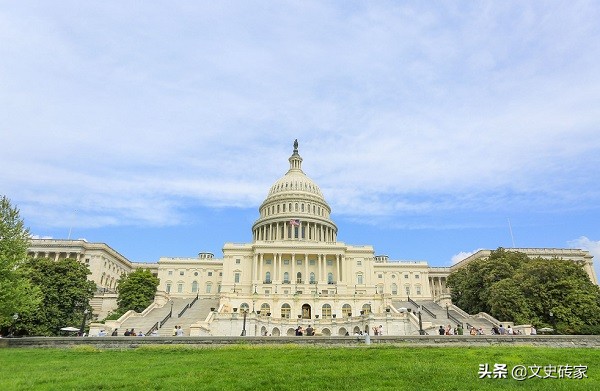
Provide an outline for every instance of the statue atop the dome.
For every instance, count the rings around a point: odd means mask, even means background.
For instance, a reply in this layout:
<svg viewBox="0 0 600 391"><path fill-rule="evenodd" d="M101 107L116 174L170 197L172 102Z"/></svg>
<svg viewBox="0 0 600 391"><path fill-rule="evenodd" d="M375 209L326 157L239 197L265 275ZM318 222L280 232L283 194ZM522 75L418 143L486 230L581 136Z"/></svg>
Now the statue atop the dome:
<svg viewBox="0 0 600 391"><path fill-rule="evenodd" d="M298 141L296 138L293 145L294 145L294 152L297 152L298 150Z"/></svg>

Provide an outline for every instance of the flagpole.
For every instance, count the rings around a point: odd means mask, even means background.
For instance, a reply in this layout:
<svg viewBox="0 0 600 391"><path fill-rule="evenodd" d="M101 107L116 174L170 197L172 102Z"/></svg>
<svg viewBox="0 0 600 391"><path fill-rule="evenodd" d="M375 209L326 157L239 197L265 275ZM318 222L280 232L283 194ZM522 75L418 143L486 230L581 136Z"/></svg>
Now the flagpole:
<svg viewBox="0 0 600 391"><path fill-rule="evenodd" d="M512 242L512 247L515 248L515 245L513 233L510 221L509 217L508 219L507 217L509 228L510 233Z"/></svg>

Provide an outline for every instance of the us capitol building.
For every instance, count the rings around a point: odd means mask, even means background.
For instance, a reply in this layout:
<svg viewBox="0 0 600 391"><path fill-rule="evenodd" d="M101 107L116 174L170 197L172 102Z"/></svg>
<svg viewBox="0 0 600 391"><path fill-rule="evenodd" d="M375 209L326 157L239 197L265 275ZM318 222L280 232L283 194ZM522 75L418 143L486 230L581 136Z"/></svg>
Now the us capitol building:
<svg viewBox="0 0 600 391"><path fill-rule="evenodd" d="M138 268L148 268L161 280L154 302L140 314L130 311L117 320L91 325L90 334L100 329L119 329L121 333L127 328L134 328L147 334L172 335L174 326L181 326L185 335L292 335L297 327L312 325L320 335L350 335L382 325L384 335L409 335L435 331L441 325L461 323L466 326L488 327L498 321L483 313L470 315L452 304L446 282L449 272L475 259L489 256L490 250L481 250L451 267L431 267L424 261L394 261L383 255L375 255L373 247L346 244L337 240L338 229L331 217L331 209L317 184L302 171L302 160L295 140L287 172L271 186L266 198L259 208L259 219L252 225L252 243L224 243L222 259L216 258L210 253L200 253L197 258L161 257L157 263L133 263L104 243L91 243L84 240L63 240L33 239L28 254L33 257L73 258L88 265L92 273L89 277L99 287L91 303L96 319L102 319L116 308L117 282L120 277ZM586 251L575 249L514 249L535 257L557 257L585 262L585 268L593 282L597 283L593 268L593 257Z"/></svg>

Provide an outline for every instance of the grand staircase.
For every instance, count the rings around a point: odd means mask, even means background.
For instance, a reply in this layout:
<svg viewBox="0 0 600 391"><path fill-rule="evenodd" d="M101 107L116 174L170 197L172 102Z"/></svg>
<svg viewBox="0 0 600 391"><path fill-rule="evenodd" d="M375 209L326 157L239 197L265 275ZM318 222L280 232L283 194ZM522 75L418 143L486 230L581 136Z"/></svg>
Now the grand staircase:
<svg viewBox="0 0 600 391"><path fill-rule="evenodd" d="M192 298L186 299L178 298L174 298L162 307L157 307L152 309L143 316L135 314L124 320L119 329L119 335L123 335L126 329L134 329L137 334L140 330L146 335L158 323L164 322L157 330L158 335L163 336L172 336L174 328L176 325L181 327L185 335L189 335L190 326L200 320L204 320L208 315L212 308L218 307L219 299L215 298Z"/></svg>
<svg viewBox="0 0 600 391"><path fill-rule="evenodd" d="M485 334L491 334L491 329L494 325L498 325L499 321L486 314L469 315L456 306L443 307L433 301L425 300L416 300L409 299L406 301L395 301L391 304L397 309L402 308L406 308L416 314L418 310L421 310L421 317L423 322L431 322L432 326L423 330L430 335L434 335L438 333L439 326L445 326L449 324L453 327L460 325L464 328L464 333L468 334L470 328L474 327L477 329L481 328Z"/></svg>

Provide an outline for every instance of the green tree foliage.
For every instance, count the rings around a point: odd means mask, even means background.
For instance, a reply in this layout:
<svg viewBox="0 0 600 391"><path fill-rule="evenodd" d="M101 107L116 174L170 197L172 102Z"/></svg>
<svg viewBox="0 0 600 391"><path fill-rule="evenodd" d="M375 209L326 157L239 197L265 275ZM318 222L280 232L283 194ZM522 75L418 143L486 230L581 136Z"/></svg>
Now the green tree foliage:
<svg viewBox="0 0 600 391"><path fill-rule="evenodd" d="M467 266L452 273L448 278L448 285L451 289L454 303L470 313L487 312L496 318L522 324L532 323L539 326L556 327L561 333L600 333L600 288L591 282L582 264L568 260L556 259L528 258L525 254L500 248L492 252L489 258L471 262Z"/></svg>
<svg viewBox="0 0 600 391"><path fill-rule="evenodd" d="M35 309L40 300L40 293L29 281L24 272L23 266L27 258L27 250L29 242L29 231L25 228L17 207L12 207L8 197L2 196L0 200L0 328L6 330L13 325L13 314L21 314Z"/></svg>
<svg viewBox="0 0 600 391"><path fill-rule="evenodd" d="M118 294L117 304L119 313L123 313L129 310L134 310L137 312L141 312L153 302L159 282L159 279L153 275L149 269L138 269L128 275L122 277L119 281L117 286Z"/></svg>
<svg viewBox="0 0 600 391"><path fill-rule="evenodd" d="M95 283L86 279L90 272L87 266L73 259L61 259L57 261L45 258L41 259L30 259L27 263L28 273L31 280L42 292L42 304L35 310L24 314L21 326L23 332L32 335L58 335L60 328L68 326L77 327L82 323L85 309L91 312L89 304L96 288Z"/></svg>

